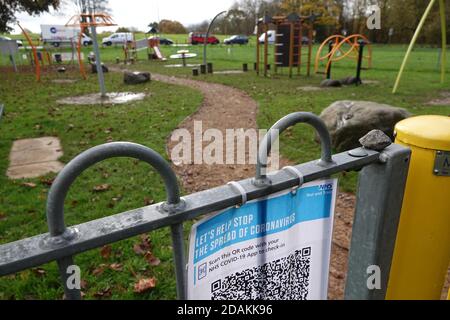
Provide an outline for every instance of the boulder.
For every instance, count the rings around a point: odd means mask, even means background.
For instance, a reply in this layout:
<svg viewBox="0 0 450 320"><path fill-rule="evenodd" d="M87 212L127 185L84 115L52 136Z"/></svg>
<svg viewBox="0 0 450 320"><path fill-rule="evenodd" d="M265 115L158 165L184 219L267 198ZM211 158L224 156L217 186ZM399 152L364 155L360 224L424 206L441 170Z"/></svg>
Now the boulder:
<svg viewBox="0 0 450 320"><path fill-rule="evenodd" d="M95 74L97 73L97 67L95 63L92 63L91 66L92 73ZM109 71L108 67L106 66L102 63L102 69L104 73L108 73Z"/></svg>
<svg viewBox="0 0 450 320"><path fill-rule="evenodd" d="M362 84L362 82L355 77L350 76L350 77L345 78L339 81L343 84L341 85L347 85Z"/></svg>
<svg viewBox="0 0 450 320"><path fill-rule="evenodd" d="M124 83L130 85L134 85L146 83L151 81L151 74L147 72L125 72L124 75Z"/></svg>
<svg viewBox="0 0 450 320"><path fill-rule="evenodd" d="M397 123L411 116L409 112L404 109L368 101L337 101L323 111L320 117L325 123L330 133L332 139L333 147L339 152L350 150L361 146L359 140L373 130L381 130L394 141L394 128Z"/></svg>
<svg viewBox="0 0 450 320"><path fill-rule="evenodd" d="M341 87L342 85L342 84L339 80L325 79L325 80L321 82L320 86L323 87Z"/></svg>

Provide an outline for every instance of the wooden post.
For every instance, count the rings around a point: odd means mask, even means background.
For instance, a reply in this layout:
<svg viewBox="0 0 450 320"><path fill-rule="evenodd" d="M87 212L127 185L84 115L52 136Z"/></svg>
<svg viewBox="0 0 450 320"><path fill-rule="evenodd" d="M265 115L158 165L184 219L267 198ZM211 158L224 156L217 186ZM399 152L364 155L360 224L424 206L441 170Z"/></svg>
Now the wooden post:
<svg viewBox="0 0 450 320"><path fill-rule="evenodd" d="M307 76L309 77L311 73L311 68L312 50L312 45L313 29L314 28L310 27L309 32L308 56L307 69Z"/></svg>
<svg viewBox="0 0 450 320"><path fill-rule="evenodd" d="M258 76L260 73L260 44L259 39L261 35L260 25L258 22L257 29L256 50L256 60L255 64L256 68L255 69Z"/></svg>
<svg viewBox="0 0 450 320"><path fill-rule="evenodd" d="M290 22L290 38L289 57L289 77L292 77L294 53L294 46L295 34L294 23Z"/></svg>
<svg viewBox="0 0 450 320"><path fill-rule="evenodd" d="M264 76L267 77L268 73L268 66L267 68L268 62L268 43L269 39L268 34L269 28L267 24L265 24L265 29L264 27L265 33L264 50Z"/></svg>

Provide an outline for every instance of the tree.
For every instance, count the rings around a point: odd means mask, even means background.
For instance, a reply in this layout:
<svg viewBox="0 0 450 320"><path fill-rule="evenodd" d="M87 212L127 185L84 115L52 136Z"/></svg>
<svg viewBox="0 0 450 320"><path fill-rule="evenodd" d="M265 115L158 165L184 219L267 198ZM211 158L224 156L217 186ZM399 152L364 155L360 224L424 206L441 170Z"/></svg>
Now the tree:
<svg viewBox="0 0 450 320"><path fill-rule="evenodd" d="M339 27L339 18L341 14L341 10L340 1L330 0L283 0L281 3L281 8L285 13L289 13L294 12L299 14L303 16L308 16L313 14L321 16L315 21L317 25Z"/></svg>
<svg viewBox="0 0 450 320"><path fill-rule="evenodd" d="M188 33L186 29L181 23L177 21L165 20L161 20L159 23L159 28L161 33L172 34L181 34Z"/></svg>
<svg viewBox="0 0 450 320"><path fill-rule="evenodd" d="M22 12L26 12L31 15L37 15L43 12L48 12L51 8L56 9L60 6L60 0L42 0L38 1L30 0L2 0L0 7L0 32L7 32L12 29L7 25L15 21L15 14Z"/></svg>

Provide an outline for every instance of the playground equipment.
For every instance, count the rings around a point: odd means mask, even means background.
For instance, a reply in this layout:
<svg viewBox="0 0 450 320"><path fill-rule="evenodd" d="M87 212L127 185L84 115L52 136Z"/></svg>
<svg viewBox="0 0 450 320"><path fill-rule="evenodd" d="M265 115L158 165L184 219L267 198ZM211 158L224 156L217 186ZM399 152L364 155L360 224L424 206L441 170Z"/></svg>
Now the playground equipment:
<svg viewBox="0 0 450 320"><path fill-rule="evenodd" d="M197 56L197 54L193 53L191 53L187 50L181 50L177 51L177 53L170 56L171 59L182 59L182 65L180 66L184 67L188 66L186 60L190 58L193 58Z"/></svg>
<svg viewBox="0 0 450 320"><path fill-rule="evenodd" d="M271 17L266 15L258 21L257 28L257 40L264 36L262 60L263 64L264 76L268 76L269 64L269 30L272 25L275 27L274 62L274 72L277 73L278 68L289 67L289 76L292 77L294 68L298 69L296 74L301 75L301 70L303 54L302 50L304 46L308 47L307 56L307 70L306 75L310 75L312 51L313 33L313 24L317 16L301 17L294 12L287 16L277 16ZM260 41L257 41L256 52L256 63L255 67L258 75L260 74L261 56L261 46ZM308 39L306 45L304 45L304 39Z"/></svg>
<svg viewBox="0 0 450 320"><path fill-rule="evenodd" d="M71 52L61 52L60 48L56 48L49 45L46 45L39 40L33 41L24 28L18 23L18 25L22 32L28 44L23 47L26 56L30 61L35 70L36 78L38 82L41 80L42 72L46 66L51 67L55 61L57 65L69 61L69 65L75 64L75 57L77 57L80 73L83 79L88 79L83 64L83 54L81 51L83 35L82 32L77 34L77 39L73 39L66 43L66 47L71 47ZM58 71L63 69L60 65Z"/></svg>
<svg viewBox="0 0 450 320"><path fill-rule="evenodd" d="M140 51L147 50L147 55L149 60L156 59L156 60L165 61L167 60L163 55L160 49L160 44L159 39L154 38L150 39L145 39L136 40L133 33L133 41L129 42L127 41L123 44L124 54L124 63L135 63L138 59L138 54Z"/></svg>
<svg viewBox="0 0 450 320"><path fill-rule="evenodd" d="M357 73L354 81L357 85L361 83L361 71L363 68L363 63L365 59L367 62L367 68L372 68L372 48L370 42L365 36L359 34L355 34L347 37L340 35L335 35L331 36L324 41L319 48L316 55L314 71L318 74L326 74L326 79L331 79L331 71L333 63L346 59L353 59L357 61ZM319 71L322 62L324 61L325 69L324 73ZM367 45L368 49L368 54L364 56L364 49ZM325 55L323 52L326 47L328 51Z"/></svg>
<svg viewBox="0 0 450 320"><path fill-rule="evenodd" d="M403 61L393 89L394 94L396 93L400 84L403 73L407 62L416 42L425 23L432 9L436 2L436 0L431 0L422 17L411 41ZM447 28L446 19L445 0L438 0L439 1L441 24L442 41L441 64L441 83L444 83L445 79L447 62Z"/></svg>
<svg viewBox="0 0 450 320"><path fill-rule="evenodd" d="M91 28L92 38L95 55L96 59L95 60L101 94L102 97L106 97L106 89L104 81L103 67L101 61L100 53L98 44L96 27L105 27L116 26L111 17L104 13L94 13L90 8L90 13L86 13L78 15L73 16L68 22L65 26L80 27L81 30L80 35L82 35L86 28ZM82 46L80 42L79 47ZM80 55L78 59L81 59ZM80 37L81 42L81 36Z"/></svg>

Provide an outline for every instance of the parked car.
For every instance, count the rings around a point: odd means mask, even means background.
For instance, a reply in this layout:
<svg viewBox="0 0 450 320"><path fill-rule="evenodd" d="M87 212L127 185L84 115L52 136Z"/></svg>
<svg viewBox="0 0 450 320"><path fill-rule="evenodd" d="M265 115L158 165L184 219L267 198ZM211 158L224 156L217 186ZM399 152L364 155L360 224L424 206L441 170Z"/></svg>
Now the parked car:
<svg viewBox="0 0 450 320"><path fill-rule="evenodd" d="M195 33L191 32L192 33L189 33L188 43L193 44L191 45L203 44L205 41L206 34L199 33ZM212 36L210 35L207 39L207 43L210 44L218 44L220 43L219 39L214 36Z"/></svg>
<svg viewBox="0 0 450 320"><path fill-rule="evenodd" d="M276 31L274 30L269 30L268 33L268 43L270 44L274 44L276 40ZM259 43L264 44L265 40L266 33L263 33L258 40L259 40Z"/></svg>
<svg viewBox="0 0 450 320"><path fill-rule="evenodd" d="M164 38L163 38L156 36L151 36L153 37L149 37L148 40L159 40L159 43L162 45L173 45L174 43L175 42L170 39Z"/></svg>
<svg viewBox="0 0 450 320"><path fill-rule="evenodd" d="M233 36L224 40L224 44L228 45L235 44L244 45L249 43L249 38L245 36L241 35L233 35Z"/></svg>
<svg viewBox="0 0 450 320"><path fill-rule="evenodd" d="M134 42L133 41L134 38L132 33L115 33L110 36L105 38L102 40L102 44L105 46L110 46L114 44L121 44Z"/></svg>
<svg viewBox="0 0 450 320"><path fill-rule="evenodd" d="M4 40L11 41L12 39L8 37L2 36L0 36L0 40ZM23 47L23 42L20 40L16 40L16 42L18 46L19 47Z"/></svg>

